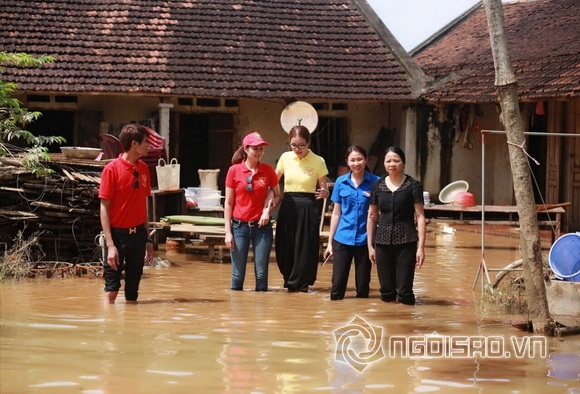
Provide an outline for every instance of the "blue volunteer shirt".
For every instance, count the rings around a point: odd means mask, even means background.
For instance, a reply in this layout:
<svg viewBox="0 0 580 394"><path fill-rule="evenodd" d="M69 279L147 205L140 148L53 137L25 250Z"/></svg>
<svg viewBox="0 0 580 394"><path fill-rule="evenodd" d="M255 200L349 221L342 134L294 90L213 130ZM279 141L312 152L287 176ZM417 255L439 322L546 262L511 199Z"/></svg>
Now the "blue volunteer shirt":
<svg viewBox="0 0 580 394"><path fill-rule="evenodd" d="M367 239L366 227L368 210L370 203L370 192L373 185L380 177L365 170L364 179L358 187L354 186L351 179L351 172L338 177L335 183L330 201L341 205L341 215L334 238L337 241L343 244L357 246L366 245Z"/></svg>

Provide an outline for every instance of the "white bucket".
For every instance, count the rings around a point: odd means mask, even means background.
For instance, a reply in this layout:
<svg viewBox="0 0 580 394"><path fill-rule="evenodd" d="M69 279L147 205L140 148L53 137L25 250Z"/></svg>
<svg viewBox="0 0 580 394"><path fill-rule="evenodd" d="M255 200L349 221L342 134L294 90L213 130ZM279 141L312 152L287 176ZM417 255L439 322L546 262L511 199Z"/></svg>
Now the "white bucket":
<svg viewBox="0 0 580 394"><path fill-rule="evenodd" d="M200 179L200 188L210 188L216 190L219 188L217 183L218 177L220 170L218 169L199 169L198 172Z"/></svg>

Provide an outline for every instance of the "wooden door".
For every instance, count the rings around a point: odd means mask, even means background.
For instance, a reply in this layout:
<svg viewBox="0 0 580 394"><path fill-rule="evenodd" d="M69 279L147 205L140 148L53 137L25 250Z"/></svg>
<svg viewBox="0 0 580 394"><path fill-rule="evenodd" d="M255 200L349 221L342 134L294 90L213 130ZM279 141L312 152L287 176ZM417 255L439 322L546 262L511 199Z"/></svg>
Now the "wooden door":
<svg viewBox="0 0 580 394"><path fill-rule="evenodd" d="M219 129L217 130L211 130L209 134L209 154L208 169L220 169L218 177L218 189L222 190L222 194L225 193L225 180L228 170L231 165L231 160L234 150L233 151L234 141L234 129Z"/></svg>

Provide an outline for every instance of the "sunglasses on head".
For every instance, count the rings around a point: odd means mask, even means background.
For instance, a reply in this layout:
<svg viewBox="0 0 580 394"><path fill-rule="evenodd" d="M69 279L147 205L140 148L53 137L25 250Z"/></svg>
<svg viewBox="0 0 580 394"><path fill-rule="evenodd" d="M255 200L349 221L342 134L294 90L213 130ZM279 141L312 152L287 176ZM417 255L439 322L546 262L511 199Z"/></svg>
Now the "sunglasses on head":
<svg viewBox="0 0 580 394"><path fill-rule="evenodd" d="M139 173L135 170L133 173L135 179L133 183L134 190L139 188Z"/></svg>
<svg viewBox="0 0 580 394"><path fill-rule="evenodd" d="M246 190L247 192L251 192L253 191L253 187L252 183L253 177L250 175L248 175L246 179L247 184L246 186Z"/></svg>

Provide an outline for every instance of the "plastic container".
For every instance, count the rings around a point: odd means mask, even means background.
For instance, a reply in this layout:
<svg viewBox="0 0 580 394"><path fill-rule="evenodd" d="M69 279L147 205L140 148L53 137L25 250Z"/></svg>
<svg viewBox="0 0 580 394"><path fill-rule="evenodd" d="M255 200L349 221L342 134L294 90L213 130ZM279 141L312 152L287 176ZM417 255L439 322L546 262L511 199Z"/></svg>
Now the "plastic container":
<svg viewBox="0 0 580 394"><path fill-rule="evenodd" d="M430 200L430 196L428 191L424 191L423 194L424 205L426 206L430 206L431 205Z"/></svg>
<svg viewBox="0 0 580 394"><path fill-rule="evenodd" d="M213 194L208 194L202 197L197 197L196 200L199 208L209 208L218 207L220 204L221 198L221 194L219 190L215 190Z"/></svg>
<svg viewBox="0 0 580 394"><path fill-rule="evenodd" d="M185 196L188 197L192 197L197 198L209 196L215 194L215 189L211 188L197 187L189 187L185 189Z"/></svg>
<svg viewBox="0 0 580 394"><path fill-rule="evenodd" d="M469 207L470 206L474 206L475 204L475 199L473 194L468 192L461 192L459 191L454 193L454 200L453 200L456 205L465 206Z"/></svg>
<svg viewBox="0 0 580 394"><path fill-rule="evenodd" d="M219 189L218 188L217 182L220 170L218 169L199 169L198 172L200 179L200 186L203 188L210 188L215 190Z"/></svg>
<svg viewBox="0 0 580 394"><path fill-rule="evenodd" d="M181 254L185 253L185 238L177 237L168 237L167 236L165 246L166 244L166 254L169 255L174 255Z"/></svg>
<svg viewBox="0 0 580 394"><path fill-rule="evenodd" d="M442 189L439 194L438 198L441 203L450 203L454 202L454 196L456 192L467 192L469 188L468 182L463 180L459 180L449 184Z"/></svg>
<svg viewBox="0 0 580 394"><path fill-rule="evenodd" d="M548 258L550 266L556 277L565 280L575 282L580 282L580 232L576 232L563 235L555 241L550 250Z"/></svg>

